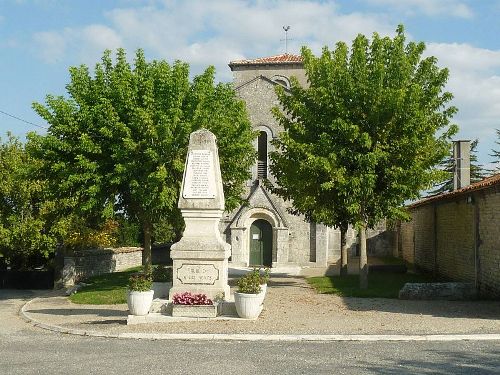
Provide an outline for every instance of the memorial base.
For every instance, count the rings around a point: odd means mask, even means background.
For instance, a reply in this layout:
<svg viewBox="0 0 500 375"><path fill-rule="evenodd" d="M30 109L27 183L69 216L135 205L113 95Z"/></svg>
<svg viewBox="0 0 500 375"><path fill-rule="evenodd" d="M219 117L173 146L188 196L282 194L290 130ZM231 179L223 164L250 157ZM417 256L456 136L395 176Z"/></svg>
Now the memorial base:
<svg viewBox="0 0 500 375"><path fill-rule="evenodd" d="M228 269L228 264L227 259L221 260L217 260L197 259L191 257L187 259L173 259L173 267L174 273L173 286L170 290L169 299L172 299L175 294L187 292L196 293L203 293L209 298L216 301L227 300L230 294L230 290L227 279ZM197 252L205 258L208 252Z"/></svg>

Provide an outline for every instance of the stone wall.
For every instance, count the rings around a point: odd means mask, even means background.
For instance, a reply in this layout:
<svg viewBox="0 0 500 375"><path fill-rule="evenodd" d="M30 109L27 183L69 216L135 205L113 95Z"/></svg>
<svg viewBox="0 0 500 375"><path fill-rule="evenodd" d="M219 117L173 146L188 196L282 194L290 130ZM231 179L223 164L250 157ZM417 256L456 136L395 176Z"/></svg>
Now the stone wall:
<svg viewBox="0 0 500 375"><path fill-rule="evenodd" d="M71 256L64 257L63 279L61 283L65 286L71 286L80 281L92 276L107 273L123 271L129 268L142 265L142 248L136 247L123 247L111 249L90 249L82 251L77 251Z"/></svg>
<svg viewBox="0 0 500 375"><path fill-rule="evenodd" d="M500 183L487 188L475 191L471 189L462 193L443 195L442 199L436 198L410 206L412 221L405 223L401 223L398 227L398 240L394 252L407 261L422 269L449 280L470 282L475 285L481 295L491 297L500 297L500 237L499 233L500 213Z"/></svg>
<svg viewBox="0 0 500 375"><path fill-rule="evenodd" d="M395 232L392 228L387 228L386 221L382 221L373 228L367 229L367 254L370 256L381 257L392 256L394 238ZM328 255L328 263L335 263L340 260L340 230L333 228L329 228ZM350 226L346 234L346 238L348 249L348 257L352 257L359 256L359 250L357 234L356 230Z"/></svg>

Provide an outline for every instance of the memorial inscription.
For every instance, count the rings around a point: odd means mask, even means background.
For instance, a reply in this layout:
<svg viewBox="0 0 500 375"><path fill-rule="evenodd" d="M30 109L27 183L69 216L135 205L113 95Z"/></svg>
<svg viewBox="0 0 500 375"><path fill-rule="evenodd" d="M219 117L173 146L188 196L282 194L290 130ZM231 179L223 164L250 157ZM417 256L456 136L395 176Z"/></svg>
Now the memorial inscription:
<svg viewBox="0 0 500 375"><path fill-rule="evenodd" d="M183 197L188 199L193 198L200 199L210 199L215 197L215 172L213 163L212 150L191 150L188 155L188 160L186 168L184 191L183 192Z"/></svg>
<svg viewBox="0 0 500 375"><path fill-rule="evenodd" d="M177 278L184 284L197 284L214 285L215 281L219 279L219 270L212 264L184 264L177 269Z"/></svg>

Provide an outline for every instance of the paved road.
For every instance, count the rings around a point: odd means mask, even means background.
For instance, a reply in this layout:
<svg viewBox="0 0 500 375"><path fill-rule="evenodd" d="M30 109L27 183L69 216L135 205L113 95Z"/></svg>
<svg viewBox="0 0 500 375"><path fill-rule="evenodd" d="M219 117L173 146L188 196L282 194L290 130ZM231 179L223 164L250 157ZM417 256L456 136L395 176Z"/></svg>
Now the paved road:
<svg viewBox="0 0 500 375"><path fill-rule="evenodd" d="M184 374L254 374L258 373L281 374L482 374L500 374L500 342L344 342L322 343L306 342L302 343L212 342L156 341L94 338L57 334L34 328L18 318L17 312L24 300L33 296L28 291L23 294L1 292L0 297L0 374Z"/></svg>

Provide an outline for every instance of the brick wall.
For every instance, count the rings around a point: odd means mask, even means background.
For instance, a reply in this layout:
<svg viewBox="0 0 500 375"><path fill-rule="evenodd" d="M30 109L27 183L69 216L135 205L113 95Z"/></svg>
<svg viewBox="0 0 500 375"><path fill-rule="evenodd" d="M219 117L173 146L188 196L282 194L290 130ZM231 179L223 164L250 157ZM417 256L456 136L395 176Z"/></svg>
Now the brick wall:
<svg viewBox="0 0 500 375"><path fill-rule="evenodd" d="M415 263L414 242L415 235L414 232L414 220L412 219L408 222L403 222L399 224L398 231L399 229L398 237L398 241L401 241L397 245L401 247L397 253L396 251L397 256L401 257L413 265Z"/></svg>
<svg viewBox="0 0 500 375"><path fill-rule="evenodd" d="M449 202L436 206L437 248L437 273L447 278L459 281L475 282L474 249L474 226L473 219L474 205L465 203L465 199L460 199L462 200Z"/></svg>
<svg viewBox="0 0 500 375"><path fill-rule="evenodd" d="M411 213L411 221L398 225L398 239L394 253L420 268L447 279L470 282L476 284L481 295L491 297L500 297L500 185L496 184L485 189L468 191L461 194L446 195L441 199L433 199L429 203L423 202L410 207Z"/></svg>
<svg viewBox="0 0 500 375"><path fill-rule="evenodd" d="M484 294L500 297L500 188L497 187L496 193L484 194L476 194L475 198L480 222L478 230L480 245L478 249L478 264L481 272L478 276L481 289Z"/></svg>

